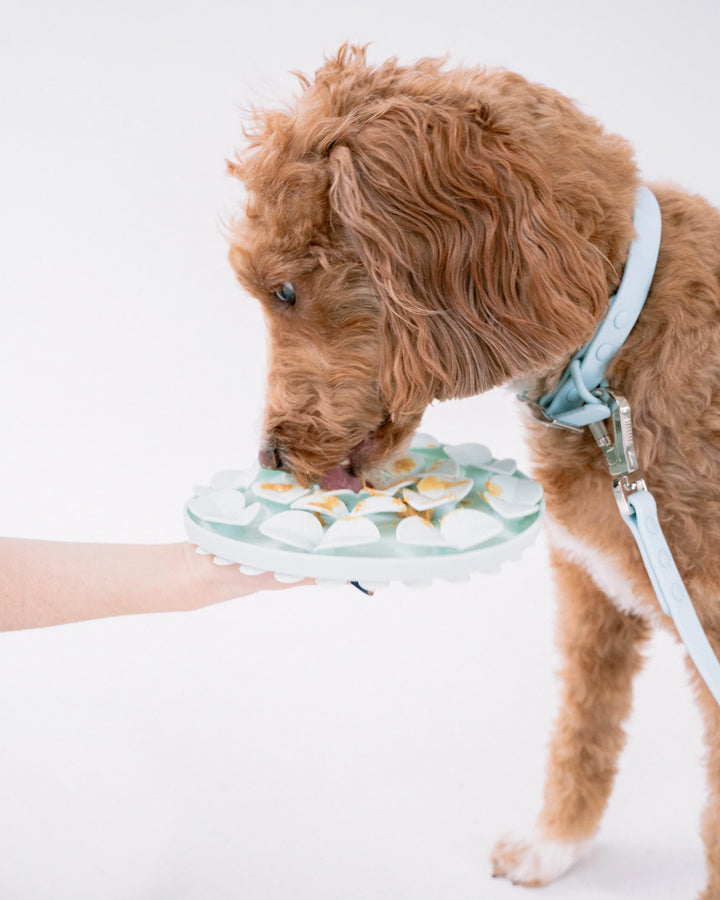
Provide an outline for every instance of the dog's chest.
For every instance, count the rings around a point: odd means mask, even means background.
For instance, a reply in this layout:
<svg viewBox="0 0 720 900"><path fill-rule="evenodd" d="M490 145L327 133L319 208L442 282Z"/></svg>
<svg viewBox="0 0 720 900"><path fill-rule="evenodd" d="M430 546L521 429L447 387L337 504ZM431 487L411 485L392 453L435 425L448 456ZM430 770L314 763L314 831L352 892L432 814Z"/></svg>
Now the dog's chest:
<svg viewBox="0 0 720 900"><path fill-rule="evenodd" d="M591 578L595 584L612 602L619 611L626 613L641 616L654 624L660 621L660 617L657 605L646 592L638 589L624 571L622 565L609 554L596 549L548 515L546 521L546 529L551 545L568 559L583 569Z"/></svg>

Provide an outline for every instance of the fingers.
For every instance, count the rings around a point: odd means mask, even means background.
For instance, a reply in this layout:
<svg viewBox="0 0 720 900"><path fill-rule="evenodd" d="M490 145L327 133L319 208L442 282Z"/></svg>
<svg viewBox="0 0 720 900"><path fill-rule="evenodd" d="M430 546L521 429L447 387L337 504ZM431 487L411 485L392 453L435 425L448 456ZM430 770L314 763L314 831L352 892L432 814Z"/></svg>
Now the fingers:
<svg viewBox="0 0 720 900"><path fill-rule="evenodd" d="M280 590L316 584L315 579L309 578L305 578L299 581L294 581L290 582L280 581L275 577L273 573L266 573L261 576L251 576L257 578L267 579L266 586L260 589L276 590Z"/></svg>
<svg viewBox="0 0 720 900"><path fill-rule="evenodd" d="M276 591L315 584L315 580L310 578L304 578L298 581L285 580L280 575L280 580L271 572L256 574L249 574L243 573L238 565L230 566L211 566L209 574L212 583L220 587L221 594L220 599L229 599L233 597L240 597L263 591Z"/></svg>

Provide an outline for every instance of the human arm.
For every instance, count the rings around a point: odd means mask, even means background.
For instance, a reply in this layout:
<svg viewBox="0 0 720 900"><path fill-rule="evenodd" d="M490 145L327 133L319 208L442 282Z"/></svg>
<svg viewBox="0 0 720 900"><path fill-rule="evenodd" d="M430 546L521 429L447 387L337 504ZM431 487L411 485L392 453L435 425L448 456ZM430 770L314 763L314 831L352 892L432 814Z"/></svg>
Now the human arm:
<svg viewBox="0 0 720 900"><path fill-rule="evenodd" d="M0 631L27 629L111 616L152 612L171 612L192 610L259 591L283 589L289 586L276 582L272 573L250 576L241 574L238 566L219 566L214 564L211 556L199 555L191 543L147 545L78 543L10 538L0 538Z"/></svg>

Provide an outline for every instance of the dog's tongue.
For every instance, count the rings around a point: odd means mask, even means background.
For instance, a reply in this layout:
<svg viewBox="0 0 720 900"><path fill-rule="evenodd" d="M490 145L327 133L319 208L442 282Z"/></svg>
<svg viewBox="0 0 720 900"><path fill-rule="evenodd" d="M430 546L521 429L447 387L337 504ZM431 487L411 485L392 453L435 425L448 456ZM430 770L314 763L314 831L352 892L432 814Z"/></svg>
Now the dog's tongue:
<svg viewBox="0 0 720 900"><path fill-rule="evenodd" d="M331 468L325 472L320 481L320 488L330 491L344 489L349 489L356 493L363 489L363 483L362 479L354 475L344 467L338 465Z"/></svg>

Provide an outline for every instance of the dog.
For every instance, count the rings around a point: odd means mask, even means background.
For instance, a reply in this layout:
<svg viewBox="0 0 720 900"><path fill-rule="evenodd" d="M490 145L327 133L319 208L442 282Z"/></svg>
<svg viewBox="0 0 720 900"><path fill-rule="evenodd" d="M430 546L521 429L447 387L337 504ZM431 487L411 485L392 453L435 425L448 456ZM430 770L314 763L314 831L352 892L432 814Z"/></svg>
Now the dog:
<svg viewBox="0 0 720 900"><path fill-rule="evenodd" d="M536 399L555 387L570 359L592 337L619 284L633 235L633 210L640 177L631 148L558 92L505 70L448 69L444 60L370 65L364 48L345 45L302 85L300 98L285 109L255 111L246 131L247 145L227 167L247 188L246 207L229 227L230 261L241 284L264 308L270 337L268 391L261 463L291 471L299 482L353 488L405 448L431 401L474 395L510 383ZM574 864L597 829L613 784L631 702L631 681L643 664L642 649L654 627L673 627L660 609L630 530L621 523L605 462L590 433L549 430L527 413L535 476L544 488L552 563L558 596L559 645L563 658L561 708L552 736L543 806L531 836L500 840L492 854L493 874L526 885L546 885ZM608 383L632 405L638 463L656 499L661 524L709 640L720 651L720 439L720 215L707 201L670 186L653 186L662 212L662 242L651 291L637 324L607 370ZM720 710L691 663L687 663L707 728L708 799L702 826L708 873L702 900L720 899Z"/></svg>

